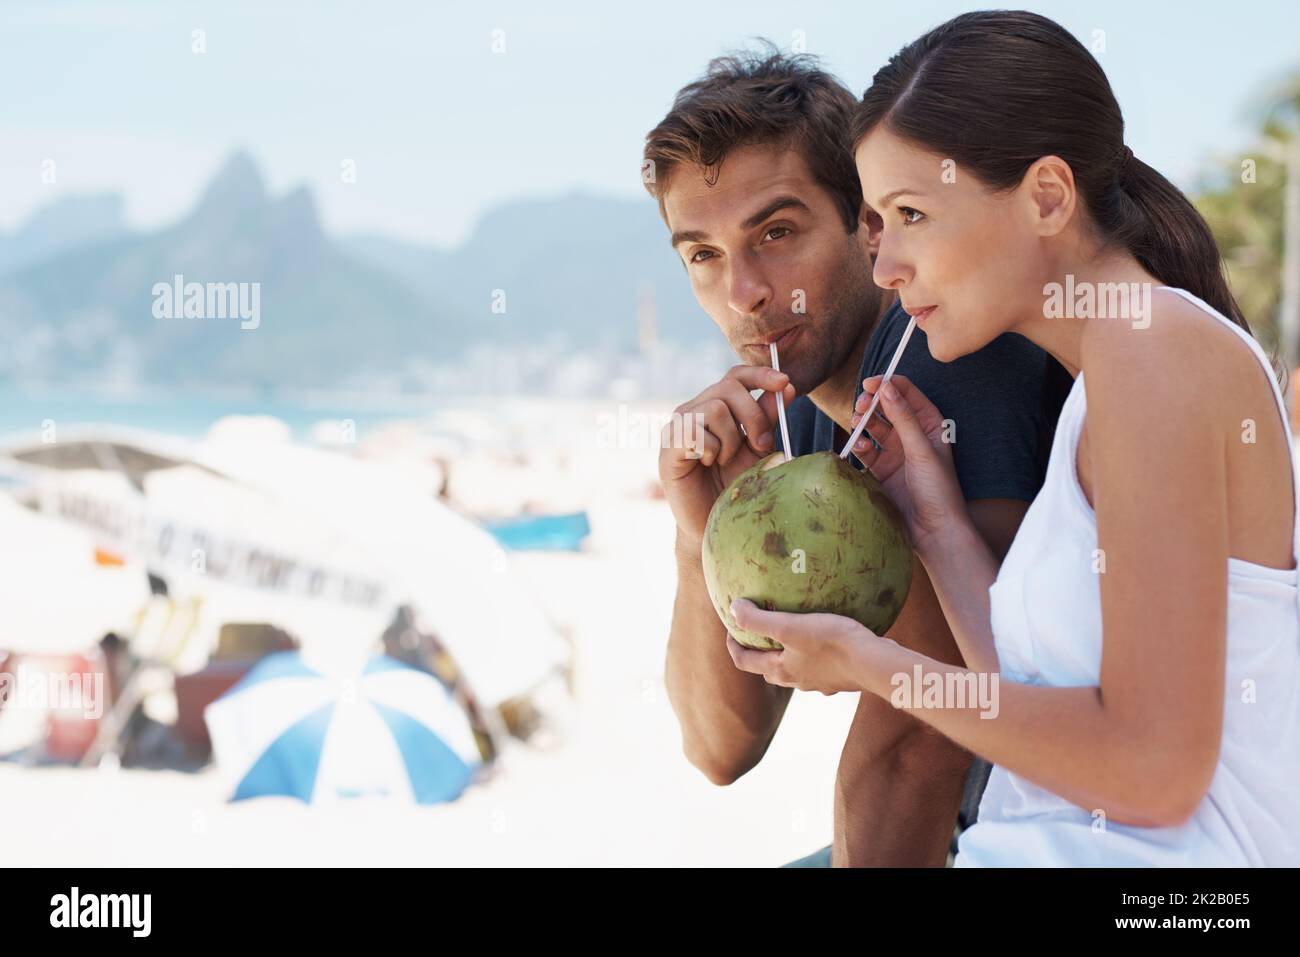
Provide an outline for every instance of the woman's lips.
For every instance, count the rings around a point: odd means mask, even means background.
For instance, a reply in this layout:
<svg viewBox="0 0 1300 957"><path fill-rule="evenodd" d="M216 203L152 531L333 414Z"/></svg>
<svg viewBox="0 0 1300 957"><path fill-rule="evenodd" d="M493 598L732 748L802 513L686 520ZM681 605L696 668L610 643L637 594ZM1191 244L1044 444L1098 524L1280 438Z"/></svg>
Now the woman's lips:
<svg viewBox="0 0 1300 957"><path fill-rule="evenodd" d="M937 306L929 306L921 309L914 313L911 313L912 318L916 320L918 326L924 326L925 321L930 317L937 308Z"/></svg>

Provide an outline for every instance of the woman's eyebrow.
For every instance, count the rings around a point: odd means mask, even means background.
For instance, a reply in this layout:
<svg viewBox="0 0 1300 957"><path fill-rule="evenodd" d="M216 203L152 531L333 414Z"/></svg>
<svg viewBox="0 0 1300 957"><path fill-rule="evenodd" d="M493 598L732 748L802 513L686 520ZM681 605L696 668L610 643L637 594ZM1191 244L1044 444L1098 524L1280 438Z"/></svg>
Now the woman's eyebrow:
<svg viewBox="0 0 1300 957"><path fill-rule="evenodd" d="M905 187L892 191L880 200L880 206L886 206L895 198L901 195L913 195L922 196L926 195L924 192L910 187Z"/></svg>

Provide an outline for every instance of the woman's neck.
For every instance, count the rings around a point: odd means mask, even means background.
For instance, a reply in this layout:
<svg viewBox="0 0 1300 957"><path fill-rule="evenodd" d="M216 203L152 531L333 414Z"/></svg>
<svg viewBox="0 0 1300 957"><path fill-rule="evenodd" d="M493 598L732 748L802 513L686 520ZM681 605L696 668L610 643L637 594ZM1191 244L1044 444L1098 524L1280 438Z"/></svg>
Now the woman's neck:
<svg viewBox="0 0 1300 957"><path fill-rule="evenodd" d="M1082 369L1082 340L1088 324L1097 321L1127 321L1140 328L1150 321L1151 290L1160 285L1160 281L1147 272L1131 253L1125 250L1098 254L1086 259L1075 257L1059 263L1045 274L1041 310L1022 321L1010 330L1025 336L1053 356L1074 378Z"/></svg>

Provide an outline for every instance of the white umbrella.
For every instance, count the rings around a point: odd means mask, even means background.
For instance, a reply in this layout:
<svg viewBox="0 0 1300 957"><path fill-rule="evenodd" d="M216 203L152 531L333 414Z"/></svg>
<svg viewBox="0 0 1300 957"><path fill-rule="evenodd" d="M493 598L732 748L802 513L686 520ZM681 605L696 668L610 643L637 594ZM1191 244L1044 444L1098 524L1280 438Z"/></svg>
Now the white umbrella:
<svg viewBox="0 0 1300 957"><path fill-rule="evenodd" d="M275 495L281 506L300 508L345 540L362 547L397 601L410 604L450 650L480 700L489 707L533 689L565 663L569 650L518 581L506 553L489 533L442 503L398 469L257 435L243 436L228 425L200 447L203 461L220 471Z"/></svg>
<svg viewBox="0 0 1300 957"><path fill-rule="evenodd" d="M0 649L31 654L63 654L81 651L93 645L109 631L123 631L150 596L146 572L139 563L105 563L106 556L97 556L93 539L84 529L34 513L5 495L0 495L0 602Z"/></svg>

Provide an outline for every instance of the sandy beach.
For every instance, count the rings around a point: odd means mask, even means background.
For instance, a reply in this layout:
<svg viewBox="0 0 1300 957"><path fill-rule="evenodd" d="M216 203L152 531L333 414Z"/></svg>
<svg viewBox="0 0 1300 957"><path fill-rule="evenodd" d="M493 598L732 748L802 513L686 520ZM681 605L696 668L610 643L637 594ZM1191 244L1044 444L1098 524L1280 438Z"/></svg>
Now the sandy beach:
<svg viewBox="0 0 1300 957"><path fill-rule="evenodd" d="M493 458L466 457L452 481L476 490L479 507L508 506L521 497L558 506L581 503L590 515L593 532L583 553L515 553L520 580L574 645L574 699L565 713L562 740L552 751L517 745L508 750L499 773L452 804L425 808L391 806L369 799L310 808L287 798L226 803L220 778L211 768L195 774L166 771L30 768L0 763L0 792L5 793L5 860L12 865L120 866L325 865L525 865L776 866L825 846L831 838L833 781L839 753L858 696L796 694L770 751L759 767L729 788L715 787L685 760L663 682L663 664L674 586L672 517L664 501L651 497L656 462L653 449L611 447L585 431L604 406L551 409L543 418L566 435L548 446L564 452L557 459L503 466Z"/></svg>

